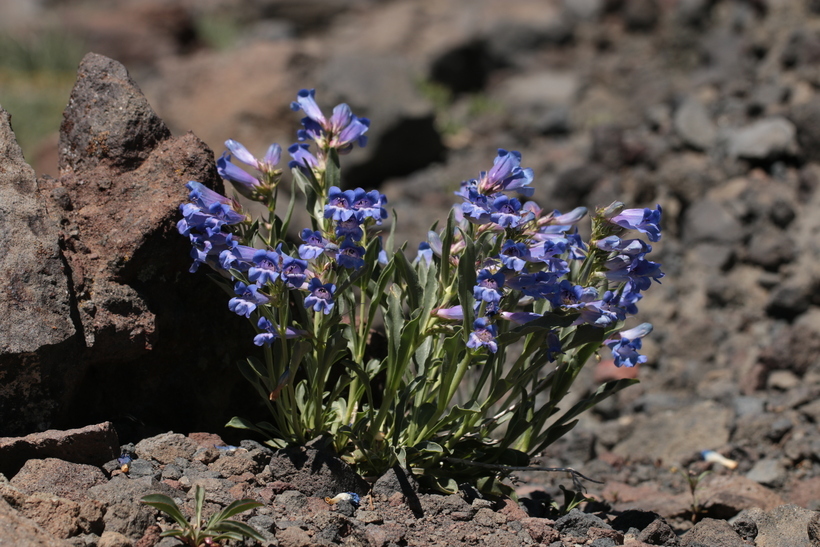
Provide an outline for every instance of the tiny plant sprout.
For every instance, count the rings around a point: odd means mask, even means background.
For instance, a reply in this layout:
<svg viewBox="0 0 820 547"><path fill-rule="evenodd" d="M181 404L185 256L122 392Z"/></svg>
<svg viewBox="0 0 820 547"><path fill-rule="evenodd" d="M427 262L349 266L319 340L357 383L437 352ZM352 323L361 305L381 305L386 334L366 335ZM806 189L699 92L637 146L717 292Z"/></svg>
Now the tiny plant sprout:
<svg viewBox="0 0 820 547"><path fill-rule="evenodd" d="M206 491L198 484L195 488L195 498L194 517L192 521L188 521L174 501L170 497L160 494L145 495L141 500L143 504L153 507L165 513L177 523L178 527L166 530L159 535L163 537L174 537L184 544L190 547L200 547L204 545L217 545L223 540L241 541L245 537L258 541L264 541L263 537L253 528L245 523L230 519L230 517L263 505L263 504L250 499L244 499L235 501L206 520L202 515Z"/></svg>

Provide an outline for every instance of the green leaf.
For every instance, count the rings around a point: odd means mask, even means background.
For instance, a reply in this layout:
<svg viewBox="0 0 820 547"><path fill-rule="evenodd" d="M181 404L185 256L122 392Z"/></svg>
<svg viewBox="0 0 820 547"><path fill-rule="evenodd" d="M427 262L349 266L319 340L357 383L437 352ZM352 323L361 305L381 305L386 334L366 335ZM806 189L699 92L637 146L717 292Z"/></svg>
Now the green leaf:
<svg viewBox="0 0 820 547"><path fill-rule="evenodd" d="M443 454L444 450L442 446L437 443L430 441L423 441L417 444L412 448L417 449L419 453L438 454Z"/></svg>
<svg viewBox="0 0 820 547"><path fill-rule="evenodd" d="M252 499L243 499L232 502L229 506L217 513L218 517L215 522L220 522L235 515L264 505L263 504Z"/></svg>
<svg viewBox="0 0 820 547"><path fill-rule="evenodd" d="M177 522L182 528L190 527L190 524L180 510L174 501L168 496L160 494L151 494L141 498L141 503L155 508L167 514Z"/></svg>
<svg viewBox="0 0 820 547"><path fill-rule="evenodd" d="M169 530L165 531L160 534L160 537L176 537L191 536L191 530L169 529Z"/></svg>
<svg viewBox="0 0 820 547"><path fill-rule="evenodd" d="M334 186L341 187L341 182L340 161L338 153L335 149L331 149L328 158L326 165L325 178L325 191Z"/></svg>
<svg viewBox="0 0 820 547"><path fill-rule="evenodd" d="M474 317L473 308L474 299L473 294L473 289L476 283L477 276L476 267L476 252L474 244L467 234L462 232L465 244L465 248L460 258L458 268L458 277L459 298L462 308L464 317L463 322L462 339L466 344L473 329L473 321Z"/></svg>
<svg viewBox="0 0 820 547"><path fill-rule="evenodd" d="M411 310L415 310L419 309L419 300L423 291L417 275L414 269L402 251L400 250L395 253L394 258L397 265L397 271L405 281L407 288L404 292Z"/></svg>
<svg viewBox="0 0 820 547"><path fill-rule="evenodd" d="M451 270L450 257L450 251L453 240L455 228L455 212L452 208L449 213L445 230L442 237L441 267L440 274L441 285L444 287L449 286L450 282L450 274Z"/></svg>
<svg viewBox="0 0 820 547"><path fill-rule="evenodd" d="M231 427L239 429L243 429L253 431L258 433L264 437L277 437L282 438L286 437L276 428L267 422L260 422L259 424L255 424L243 418L234 416L226 425L226 427Z"/></svg>
<svg viewBox="0 0 820 547"><path fill-rule="evenodd" d="M199 527L202 522L202 511L204 503L205 493L204 487L203 489L201 485L196 485L195 490L195 519L194 526Z"/></svg>

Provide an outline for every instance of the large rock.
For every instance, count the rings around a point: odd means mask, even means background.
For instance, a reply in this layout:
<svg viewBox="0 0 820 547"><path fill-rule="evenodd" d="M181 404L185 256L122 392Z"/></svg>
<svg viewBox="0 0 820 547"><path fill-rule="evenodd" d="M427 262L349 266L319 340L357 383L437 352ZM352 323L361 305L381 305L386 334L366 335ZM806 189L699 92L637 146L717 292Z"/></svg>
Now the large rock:
<svg viewBox="0 0 820 547"><path fill-rule="evenodd" d="M40 424L49 420L56 404L72 392L77 378L71 371L71 363L49 361L45 354L53 355L69 353L76 330L70 314L70 293L58 245L57 228L49 219L45 203L41 197L33 170L25 161L12 131L9 113L0 108L0 230L4 234L0 243L0 317L0 377L4 386L0 395L0 435L19 432L28 424Z"/></svg>
<svg viewBox="0 0 820 547"><path fill-rule="evenodd" d="M110 419L120 427L164 422L163 428L216 430L234 413L250 407L247 386L232 361L252 348L250 328L227 310L224 294L203 275L188 275L190 244L177 233L178 206L187 199L186 181L195 180L222 191L210 149L192 133L174 138L120 62L90 53L82 60L61 128L59 151L60 178L41 177L36 182L13 139L6 113L0 119L0 190L7 213L2 216L8 250L0 254L8 298L0 298L0 309L8 318L0 328L0 374L5 384L0 396L0 435L19 435L51 427L69 428ZM123 441L144 436L144 431L125 432ZM209 317L208 323L192 322L191 317ZM197 378L198 389L189 389L192 378Z"/></svg>
<svg viewBox="0 0 820 547"><path fill-rule="evenodd" d="M66 541L57 539L47 532L35 522L23 516L9 505L4 499L0 498L0 535L4 543L18 547L69 547L73 544Z"/></svg>
<svg viewBox="0 0 820 547"><path fill-rule="evenodd" d="M119 443L117 434L110 422L104 423L66 431L50 430L16 438L6 437L0 439L0 472L8 476L13 476L29 459L56 458L75 463L95 465L99 466L119 456Z"/></svg>

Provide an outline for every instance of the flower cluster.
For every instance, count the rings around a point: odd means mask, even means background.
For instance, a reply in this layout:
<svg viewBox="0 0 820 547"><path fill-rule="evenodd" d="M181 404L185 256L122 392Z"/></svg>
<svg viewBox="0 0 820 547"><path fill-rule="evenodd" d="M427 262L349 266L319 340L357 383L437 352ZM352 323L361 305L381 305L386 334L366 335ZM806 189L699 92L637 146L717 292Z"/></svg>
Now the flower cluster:
<svg viewBox="0 0 820 547"><path fill-rule="evenodd" d="M533 171L520 167L521 153L500 149L491 169L477 178L463 182L457 194L464 200L456 209L457 217L462 224L459 234L474 226L473 235L490 232L501 242L499 252L481 262L473 292L474 313L484 315L474 320L474 330L467 345L473 349L485 348L492 352L497 350L495 320L512 320L519 324L541 318L546 313L562 313L572 311L578 314L577 324L585 323L608 330L637 312L636 303L654 279L657 283L664 276L659 264L645 259L652 247L639 239L621 239L618 234L628 229L646 233L651 241L659 241L661 209L624 209L619 203L608 211L600 211L594 220L593 249L587 247L579 235L575 224L588 213L584 207L563 215L559 211L546 212L533 201L522 203L507 193L512 191L527 196L532 194ZM544 313L499 312L533 301L545 301ZM631 366L641 361L633 357L618 358L615 364ZM457 257L463 242L456 241L449 255ZM436 311L440 317L454 318L445 308ZM427 247L440 248L440 240L436 239ZM639 350L639 340L628 347ZM458 313L455 318L462 319L464 314ZM553 355L561 348L553 347Z"/></svg>
<svg viewBox="0 0 820 547"><path fill-rule="evenodd" d="M437 489L449 491L478 477L490 493L505 493L491 465L537 454L573 427L578 414L633 382L614 379L560 413L558 406L582 367L604 346L612 352L616 366L635 366L648 360L638 352L652 325L623 329L647 289L665 275L649 257L652 243L660 240L661 209L627 209L619 202L591 213L591 236L584 241L576 225L589 213L583 206L563 214L532 202L534 171L522 167L520 152L499 150L491 168L462 183L443 232L431 230L412 261L379 231L388 214L386 197L376 190L350 189L342 183L340 159L355 146L364 146L370 122L341 103L327 118L316 103L314 90L301 90L290 107L305 114L295 143L288 148L292 181L286 214L277 212L282 148L273 143L261 159L232 139L217 162L219 174L246 198L260 202L268 211L257 219L247 218L236 201L194 182L188 182L189 202L182 205L178 230L192 242L193 271L205 263L224 277L230 311L251 320L265 363L252 356L239 367L267 404L274 420L254 423L235 417L228 425L254 430L276 447L305 443L321 435L329 435L337 452L364 474L377 474L397 464L435 482ZM310 225L291 229L294 204L304 202ZM473 469L453 462L482 462Z"/></svg>
<svg viewBox="0 0 820 547"><path fill-rule="evenodd" d="M194 272L203 262L232 279L235 296L228 301L230 311L248 318L263 305L282 305L288 301L284 291L300 291L304 296L303 305L308 309L327 315L333 311L336 285L322 276L333 278L337 267L355 270L363 266L365 249L361 244L369 225L379 224L387 217L385 196L376 191L330 189L324 209L325 230L305 228L301 233L303 244L299 246L295 257L285 251L281 242L275 248L257 249L227 228L247 221L238 203L207 188L199 182L192 181L187 184L190 202L180 205L183 218L178 224L178 231L191 239ZM355 117L346 104L337 105L330 119L324 117L314 99L314 90L301 90L292 106L294 110L303 109L307 115L302 121L304 128L298 135L300 140L311 139L319 146L318 158L309 152L309 144L295 144L288 149L299 168L321 166L330 152L347 153L355 143L365 146L369 120ZM248 199L270 202L281 177L281 170L277 168L281 155L281 146L272 143L262 159L257 159L240 143L232 139L225 142L227 150L217 161L218 173ZM278 325L263 314L255 323L260 333L253 338L256 345L271 345L276 338L293 338L305 335L306 331L286 325ZM232 163L232 157L259 172L257 177Z"/></svg>

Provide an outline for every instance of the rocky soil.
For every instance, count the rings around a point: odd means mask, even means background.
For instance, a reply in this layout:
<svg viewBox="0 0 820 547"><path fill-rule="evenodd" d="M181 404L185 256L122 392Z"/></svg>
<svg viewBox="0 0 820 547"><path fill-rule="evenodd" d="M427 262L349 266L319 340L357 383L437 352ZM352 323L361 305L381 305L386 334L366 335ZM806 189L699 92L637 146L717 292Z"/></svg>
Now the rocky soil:
<svg viewBox="0 0 820 547"><path fill-rule="evenodd" d="M213 505L249 495L267 503L250 518L274 544L455 545L820 545L816 515L820 505L820 245L820 152L820 3L792 0L352 1L160 2L117 1L56 4L68 31L86 37L90 50L107 56L86 57L56 146L44 146L27 167L5 116L0 127L0 191L15 213L0 218L17 251L0 253L4 287L0 336L0 436L0 460L11 483L1 485L0 530L16 530L21 544L152 545L154 515L134 501L153 491L189 499L195 481L206 481ZM536 464L573 467L601 483L585 483L595 502L561 519L547 513L549 499L562 501L559 485L572 485L565 474L529 472L514 476L522 503L420 493L390 476L358 508L327 505L321 498L338 492L341 485L296 478L288 471L302 456L275 454L220 427L231 415L257 412L231 360L244 354L243 331L206 280L185 274L188 257L172 226L186 179L218 185L211 160L229 137L260 153L271 142L290 145L298 119L287 106L301 87L315 87L321 105L349 102L357 114L373 119L370 146L349 156L348 184L380 187L400 215L400 236L417 242L449 206L458 183L488 168L497 148L519 150L536 175L534 199L546 207L604 206L616 198L635 206L663 205L665 238L653 247L668 276L642 300L640 318L656 326L645 346L650 361L634 372L642 382L597 408ZM26 433L109 421L120 435L75 456L66 447L80 442L30 440L31 451L16 452ZM205 17L235 18L242 31L230 48L208 48L195 23ZM577 394L619 373L605 358L579 377ZM127 475L111 467L122 443L138 457ZM734 467L702 460L702 450L714 450L738 464ZM684 474L710 470L692 495ZM219 327L192 324L191 317L220 317ZM47 18L17 13L22 25L42 24ZM219 452L224 439L242 449ZM222 436L164 434L208 431Z"/></svg>

